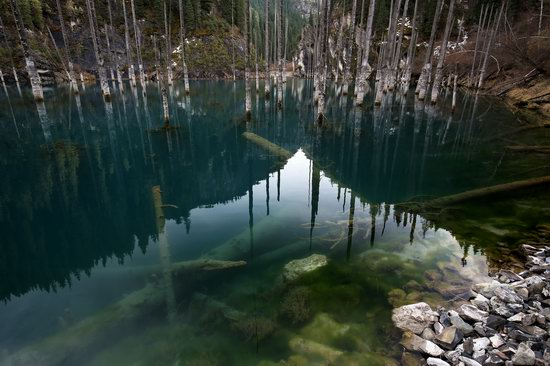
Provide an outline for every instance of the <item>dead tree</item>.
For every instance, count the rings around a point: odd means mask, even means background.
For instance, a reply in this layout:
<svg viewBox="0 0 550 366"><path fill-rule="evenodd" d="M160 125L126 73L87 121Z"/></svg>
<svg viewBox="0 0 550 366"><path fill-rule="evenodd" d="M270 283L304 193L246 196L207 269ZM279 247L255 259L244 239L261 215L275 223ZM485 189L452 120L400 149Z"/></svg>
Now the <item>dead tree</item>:
<svg viewBox="0 0 550 366"><path fill-rule="evenodd" d="M423 101L427 92L428 82L431 73L432 67L431 61L433 52L433 48L436 34L438 26L439 19L443 2L442 0L438 0L433 20L430 38L423 65L419 79L417 85L415 93L418 94L418 99Z"/></svg>
<svg viewBox="0 0 550 366"><path fill-rule="evenodd" d="M70 57L69 50L69 44L67 36L60 0L56 0L57 7L59 20L64 44L64 54L66 61L65 61L68 66L68 75L71 86L76 94L78 92L78 87L74 73L74 67Z"/></svg>
<svg viewBox="0 0 550 366"><path fill-rule="evenodd" d="M90 34L92 41L94 52L97 64L97 69L100 82L100 85L104 99L107 101L109 101L111 97L110 88L108 83L107 76L104 64L104 59L101 51L99 45L97 33L96 22L95 7L93 3L94 0L86 0L86 3L89 21L90 29Z"/></svg>
<svg viewBox="0 0 550 366"><path fill-rule="evenodd" d="M43 91L40 77L33 59L30 52L30 48L27 41L26 32L19 8L16 0L10 0L15 24L19 37L21 47L22 47L25 60L26 68L32 88L34 99L39 102L44 100Z"/></svg>
<svg viewBox="0 0 550 366"><path fill-rule="evenodd" d="M347 95L349 87L349 83L351 79L351 66L352 58L353 46L355 39L355 20L356 16L357 0L353 0L352 10L351 17L351 22L347 41L347 45L344 56L344 68L343 89L342 91L343 95Z"/></svg>
<svg viewBox="0 0 550 366"><path fill-rule="evenodd" d="M419 0L416 0L415 3L412 24L412 31L411 36L409 41L409 45L407 53L407 58L403 78L402 77L403 90L405 94L407 93L409 88L412 70L412 62L413 62L416 50L416 41L418 32L416 29L416 25L418 4Z"/></svg>
<svg viewBox="0 0 550 366"><path fill-rule="evenodd" d="M181 48L180 52L182 64L184 80L184 84L185 94L189 95L190 92L189 87L189 82L187 65L185 59L185 37L184 18L183 1L179 0L179 6L180 28L180 48Z"/></svg>
<svg viewBox="0 0 550 366"><path fill-rule="evenodd" d="M486 73L487 69L488 61L491 51L494 40L495 39L497 30L499 26L506 2L503 1L500 9L498 17L494 23L493 29L490 36L484 57L483 63L480 72L478 87L478 90L482 88Z"/></svg>
<svg viewBox="0 0 550 366"><path fill-rule="evenodd" d="M278 108L282 108L283 104L283 56L282 52L283 48L282 40L283 26L283 0L278 0L279 10L279 14L277 28L278 28L277 49L278 66L277 83L277 104Z"/></svg>
<svg viewBox="0 0 550 366"><path fill-rule="evenodd" d="M436 105L439 94L439 92L443 75L443 65L445 60L448 41L452 26L453 22L453 16L455 0L450 0L449 8L447 18L446 25L443 37L442 45L441 45L434 79L433 84L431 98L431 103Z"/></svg>
<svg viewBox="0 0 550 366"><path fill-rule="evenodd" d="M136 52L138 61L138 65L140 80L143 89L143 93L145 93L145 78L144 67L142 58L141 45L141 36L137 22L135 12L134 0L130 0L132 16L133 21L134 33L136 44Z"/></svg>
<svg viewBox="0 0 550 366"><path fill-rule="evenodd" d="M128 75L132 86L136 87L136 81L135 70L134 65L132 59L132 52L130 38L129 28L127 15L126 4L126 0L122 0L124 18L125 28L125 40L126 52L128 68Z"/></svg>
<svg viewBox="0 0 550 366"><path fill-rule="evenodd" d="M480 34L482 30L486 15L488 11L488 6L485 6L485 4L482 4L479 21L478 22L478 27L476 37L475 46L472 64L469 76L468 85L468 87L471 87L473 80L474 76L474 72L476 61L478 49Z"/></svg>
<svg viewBox="0 0 550 366"><path fill-rule="evenodd" d="M366 39L361 65L361 70L360 75L357 82L357 92L356 105L362 105L364 97L366 83L372 71L372 67L368 63L369 56L372 39L372 30L375 8L375 0L370 0L369 10L367 22Z"/></svg>
<svg viewBox="0 0 550 366"><path fill-rule="evenodd" d="M264 34L265 40L264 48L265 56L264 54L265 60L265 81L264 86L265 98L269 98L270 95L271 83L269 72L269 0L265 0L265 36Z"/></svg>
<svg viewBox="0 0 550 366"><path fill-rule="evenodd" d="M244 49L245 59L245 114L247 119L251 117L251 112L252 104L251 99L250 76L250 68L249 61L250 63L249 50L249 33L248 29L249 19L249 10L250 6L248 0L245 2L244 17L244 31L245 45Z"/></svg>
<svg viewBox="0 0 550 366"><path fill-rule="evenodd" d="M116 76L121 93L125 92L124 91L124 86L122 78L122 74L120 68L120 66L118 60L118 55L116 51L116 47L114 41L115 27L114 29L113 21L111 4L111 0L108 0L108 10L110 26L110 30L111 30L110 34L113 41L113 47L115 47L112 54L110 50L109 52L110 53L112 62L114 59L116 74Z"/></svg>

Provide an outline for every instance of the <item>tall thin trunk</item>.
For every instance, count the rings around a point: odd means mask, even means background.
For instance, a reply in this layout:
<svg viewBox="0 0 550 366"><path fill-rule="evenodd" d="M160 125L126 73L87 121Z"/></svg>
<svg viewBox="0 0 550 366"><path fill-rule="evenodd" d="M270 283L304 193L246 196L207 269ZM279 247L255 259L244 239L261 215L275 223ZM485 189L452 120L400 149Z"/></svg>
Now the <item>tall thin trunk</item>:
<svg viewBox="0 0 550 366"><path fill-rule="evenodd" d="M251 117L251 111L252 105L251 98L250 75L250 68L249 61L250 63L249 50L249 33L248 29L249 19L249 0L245 0L244 19L244 31L245 45L244 49L245 57L245 114L247 119Z"/></svg>
<svg viewBox="0 0 550 366"><path fill-rule="evenodd" d="M121 93L125 92L124 91L124 86L122 78L122 75L118 61L118 54L116 50L116 45L114 41L115 27L114 29L113 21L111 4L111 0L108 0L108 10L110 27L111 33L110 31L110 36L113 41L113 45L114 49L112 55L110 52L111 58L111 60L114 60L117 80L120 90Z"/></svg>
<svg viewBox="0 0 550 366"><path fill-rule="evenodd" d="M109 32L108 25L106 24L104 25L106 41L107 49L107 53L110 63L109 61L110 67L109 66L110 74L110 78L113 84L113 88L116 92L116 85L114 81L115 81L114 71L112 68L112 64L113 64L112 60L111 45L110 46Z"/></svg>
<svg viewBox="0 0 550 366"><path fill-rule="evenodd" d="M438 0L433 20L430 38L424 61L423 66L417 85L415 93L418 94L419 100L424 100L427 90L428 79L430 78L431 70L432 68L431 61L433 54L433 47L438 26L439 19L441 12L443 0Z"/></svg>
<svg viewBox="0 0 550 366"><path fill-rule="evenodd" d="M235 49L234 28L234 1L232 0L231 3L231 34L232 54L232 65L233 79L235 82L236 78L235 59ZM180 4L180 9L181 7L181 5Z"/></svg>
<svg viewBox="0 0 550 366"><path fill-rule="evenodd" d="M329 16L329 0L321 0L322 8L322 15L319 21L318 50L319 56L318 56L316 73L318 81L317 90L318 99L317 104L317 116L316 120L318 123L323 122L325 110L325 95L326 59L325 55L327 46L326 43L326 32L325 27L328 29L327 17Z"/></svg>
<svg viewBox="0 0 550 366"><path fill-rule="evenodd" d="M15 82L18 89L20 95L21 95L21 91L17 74L15 66L13 60L13 56L11 50L10 44L7 33L5 30L2 18L0 16L0 35L2 35L3 41L3 45L8 54Z"/></svg>
<svg viewBox="0 0 550 366"><path fill-rule="evenodd" d="M405 94L408 92L411 77L412 69L412 65L416 49L416 39L417 35L416 24L418 4L419 0L416 0L414 9L412 25L412 31L411 36L409 41L409 45L407 53L407 59L403 79L403 90Z"/></svg>
<svg viewBox="0 0 550 366"><path fill-rule="evenodd" d="M264 46L265 58L265 79L264 86L265 98L269 98L270 94L271 85L271 81L269 75L269 0L265 0L265 42Z"/></svg>
<svg viewBox="0 0 550 366"><path fill-rule="evenodd" d="M386 57L386 75L384 89L384 93L388 90L393 90L395 85L395 81L394 60L396 49L398 45L396 41L397 26L397 22L400 12L401 4L401 0L397 0L397 2L394 7L391 21L391 25L389 29L389 52Z"/></svg>
<svg viewBox="0 0 550 366"><path fill-rule="evenodd" d="M166 51L165 49L166 65L166 77L168 86L172 86L172 78L171 55L171 49L170 34L170 30L168 24L166 1L163 2L164 12L165 34L165 45Z"/></svg>
<svg viewBox="0 0 550 366"><path fill-rule="evenodd" d="M392 77L389 88L391 91L395 87L397 74L399 70L398 69L399 63L401 59L401 50L404 32L405 26L405 20L407 16L409 0L405 0L405 6L404 4L403 14L401 18L401 25L400 32L397 45L397 49L395 51L394 57L391 70L392 74Z"/></svg>
<svg viewBox="0 0 550 366"><path fill-rule="evenodd" d="M384 52L384 57L381 62L380 79L376 86L375 105L381 105L383 95L387 90L388 84L389 86L390 68L394 52L395 40L395 33L397 17L401 4L401 0L392 0L389 21L387 39Z"/></svg>
<svg viewBox="0 0 550 366"><path fill-rule="evenodd" d="M189 87L189 82L187 65L185 59L185 35L184 20L183 5L183 1L179 0L179 6L180 28L180 45L181 49L180 51L181 56L184 80L184 85L185 95L189 95L190 92Z"/></svg>
<svg viewBox="0 0 550 366"><path fill-rule="evenodd" d="M68 75L71 86L76 94L78 92L78 86L74 74L74 67L71 61L69 51L69 44L67 36L60 0L56 0L56 3L60 25L61 30L64 44L64 53L66 61L65 61L68 66Z"/></svg>
<svg viewBox="0 0 550 366"><path fill-rule="evenodd" d="M23 51L26 65L26 69L28 74L32 89L33 95L36 101L43 101L44 99L43 91L40 77L37 70L35 65L34 60L30 53L30 49L28 44L23 21L22 20L20 11L16 0L10 0L15 24Z"/></svg>
<svg viewBox="0 0 550 366"><path fill-rule="evenodd" d="M286 84L286 73L287 55L287 51L288 41L287 43L288 35L288 18L285 17L285 25L284 44L284 48L283 57L285 68L283 75L284 81Z"/></svg>
<svg viewBox="0 0 550 366"><path fill-rule="evenodd" d="M140 79L141 84L143 88L143 93L145 93L145 80L144 67L142 58L141 45L141 37L139 29L136 18L135 11L134 0L130 0L132 16L133 21L134 33L136 44L136 51L138 60L138 64Z"/></svg>
<svg viewBox="0 0 550 366"><path fill-rule="evenodd" d="M441 46L433 84L431 98L431 103L436 105L439 94L439 92L443 75L443 65L445 60L446 54L447 45L453 21L453 16L455 0L450 0L449 9L448 11L446 25Z"/></svg>
<svg viewBox="0 0 550 366"><path fill-rule="evenodd" d="M503 1L500 9L498 17L495 22L491 35L489 39L488 44L484 58L482 67L480 73L479 81L478 85L478 89L482 88L486 73L487 69L488 61L494 40L496 36L496 33L500 23L502 15L506 3L507 2Z"/></svg>
<svg viewBox="0 0 550 366"><path fill-rule="evenodd" d="M258 95L259 91L259 73L258 54L258 45L259 47L258 38L258 33L260 28L259 23L259 16L257 16L256 19L255 43L255 70L256 88L256 92Z"/></svg>
<svg viewBox="0 0 550 366"><path fill-rule="evenodd" d="M478 27L476 37L475 46L472 64L469 76L468 85L468 87L471 87L473 80L474 74L474 70L477 56L479 41L480 34L482 30L484 21L485 21L485 17L488 10L488 6L486 7L485 8L485 4L482 4L479 21L478 22Z"/></svg>
<svg viewBox="0 0 550 366"><path fill-rule="evenodd" d="M96 60L97 64L98 74L100 80L100 84L103 96L106 101L109 101L111 97L110 89L107 78L104 62L103 56L99 47L96 26L95 11L93 1L95 0L86 0L86 3L90 27L90 36L91 36Z"/></svg>
<svg viewBox="0 0 550 366"><path fill-rule="evenodd" d="M125 40L126 52L128 68L128 75L132 86L136 87L136 79L134 65L132 59L132 54L129 29L127 14L126 5L126 0L122 0L124 18L125 30Z"/></svg>
<svg viewBox="0 0 550 366"><path fill-rule="evenodd" d="M278 108L282 108L283 102L283 57L282 51L283 43L282 45L283 22L283 0L278 0L279 10L279 14L277 28L278 26L277 51L278 64L277 85L277 104Z"/></svg>
<svg viewBox="0 0 550 366"><path fill-rule="evenodd" d="M454 111L456 107L457 89L457 65L455 64L454 80L453 85L452 105L452 110Z"/></svg>
<svg viewBox="0 0 550 366"><path fill-rule="evenodd" d="M353 0L351 19L351 22L347 42L347 46L345 51L344 64L343 90L342 91L343 95L347 95L349 87L349 83L351 79L351 67L353 47L355 42L355 20L356 16L357 0Z"/></svg>
<svg viewBox="0 0 550 366"><path fill-rule="evenodd" d="M364 41L363 36L364 38L363 24L364 12L365 0L361 0L360 21L358 28L359 34L356 31L356 41L357 45L356 60L355 84L354 91L354 97L357 97L359 78L360 78L361 68L363 53Z"/></svg>
<svg viewBox="0 0 550 366"><path fill-rule="evenodd" d="M357 90L356 105L362 105L364 97L366 83L372 71L372 69L368 62L370 50L372 39L372 30L375 8L375 0L370 0L369 10L367 22L366 39L361 66L361 70L359 78L357 82Z"/></svg>
<svg viewBox="0 0 550 366"><path fill-rule="evenodd" d="M540 9L539 21L538 28L538 36L542 35L541 34L542 19L543 15L543 8L544 0L541 0Z"/></svg>

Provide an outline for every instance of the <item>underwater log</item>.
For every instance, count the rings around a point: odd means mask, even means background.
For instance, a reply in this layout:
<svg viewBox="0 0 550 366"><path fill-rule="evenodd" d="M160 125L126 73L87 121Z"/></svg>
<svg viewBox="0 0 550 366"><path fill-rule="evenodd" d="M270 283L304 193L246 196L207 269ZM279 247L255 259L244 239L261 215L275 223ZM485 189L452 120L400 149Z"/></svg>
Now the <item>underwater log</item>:
<svg viewBox="0 0 550 366"><path fill-rule="evenodd" d="M243 137L276 156L284 160L292 158L292 154L287 150L278 145L273 143L262 137L250 132L244 132Z"/></svg>
<svg viewBox="0 0 550 366"><path fill-rule="evenodd" d="M550 184L550 176L544 176L542 177L534 178L486 187L472 190L452 195L442 197L431 200L421 204L421 207L435 207L448 206L474 199L511 191L513 191L525 188L548 184Z"/></svg>

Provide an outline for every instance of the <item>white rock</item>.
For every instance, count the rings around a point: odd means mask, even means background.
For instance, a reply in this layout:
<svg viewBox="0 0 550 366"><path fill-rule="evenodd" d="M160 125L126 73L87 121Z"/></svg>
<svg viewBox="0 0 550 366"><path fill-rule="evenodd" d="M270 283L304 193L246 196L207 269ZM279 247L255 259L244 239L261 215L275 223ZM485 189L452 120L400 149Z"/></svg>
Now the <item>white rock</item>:
<svg viewBox="0 0 550 366"><path fill-rule="evenodd" d="M521 342L516 353L512 358L513 365L519 365L524 366L535 365L535 353L531 350L529 346L526 342Z"/></svg>
<svg viewBox="0 0 550 366"><path fill-rule="evenodd" d="M507 320L511 322L521 322L525 316L525 314L521 312L520 312L508 318Z"/></svg>
<svg viewBox="0 0 550 366"><path fill-rule="evenodd" d="M464 365L469 366L482 366L480 363L472 359L462 356L459 357L460 361L464 363Z"/></svg>
<svg viewBox="0 0 550 366"><path fill-rule="evenodd" d="M461 311L464 317L464 318L469 319L473 321L480 322L486 322L487 318L489 314L485 311L479 309L475 306L470 304L463 304L460 308Z"/></svg>
<svg viewBox="0 0 550 366"><path fill-rule="evenodd" d="M484 296L480 294L476 294L478 295L473 299L469 301L478 308L484 311L489 311L490 303L489 299Z"/></svg>
<svg viewBox="0 0 550 366"><path fill-rule="evenodd" d="M432 326L438 319L438 313L432 310L430 306L426 303L423 302L414 304L402 306L393 310L392 319L396 327L405 331L410 331L416 334L420 334L428 327Z"/></svg>
<svg viewBox="0 0 550 366"><path fill-rule="evenodd" d="M483 337L481 338L477 338L473 340L474 347L473 345L474 352L475 351L483 350L492 342L488 339L490 338Z"/></svg>
<svg viewBox="0 0 550 366"><path fill-rule="evenodd" d="M489 338L493 347L493 348L497 348L505 344L505 342L501 335L497 333L495 335Z"/></svg>

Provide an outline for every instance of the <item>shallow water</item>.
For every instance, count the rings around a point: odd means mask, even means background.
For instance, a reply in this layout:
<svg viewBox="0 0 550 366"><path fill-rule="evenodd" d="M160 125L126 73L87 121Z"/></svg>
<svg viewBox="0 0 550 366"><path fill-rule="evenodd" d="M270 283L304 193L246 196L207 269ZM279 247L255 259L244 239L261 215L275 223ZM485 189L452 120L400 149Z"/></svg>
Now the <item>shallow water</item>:
<svg viewBox="0 0 550 366"><path fill-rule="evenodd" d="M171 131L164 131L158 86L151 82L144 97L140 88L115 94L112 103L104 104L97 87L89 86L77 97L64 88L48 90L45 103L36 106L27 90L21 97L14 88L0 98L0 231L0 364L49 365L264 365L286 359L292 366L330 362L336 364L381 365L398 356L399 336L390 323L392 306L424 300L432 304L460 299L473 281L483 280L521 235L540 222L550 222L547 192L534 190L532 199L502 199L491 205L469 205L441 216L441 222L394 209L394 204L549 173L543 156L510 156L505 149L508 134L522 127L521 122L495 99L462 94L456 112L450 112L450 95L437 108L415 102L413 95L388 94L381 108L353 109L352 99L336 98L338 87L329 88L327 119L322 126L313 124L312 81L288 79L282 112L254 93L252 120L243 119L244 85L240 82L194 81L191 96L185 97L179 84L170 90ZM206 258L248 261L244 267L215 271L188 272L172 277L167 270L177 262ZM284 264L315 253L328 255L330 264L289 284L281 280ZM287 149L293 155L287 162L241 136L247 130ZM549 141L548 131L526 132L524 142ZM151 189L160 185L163 216L156 214Z"/></svg>

